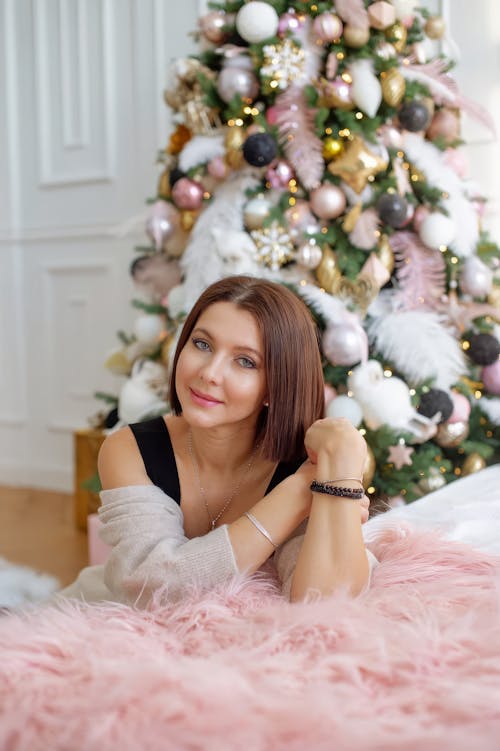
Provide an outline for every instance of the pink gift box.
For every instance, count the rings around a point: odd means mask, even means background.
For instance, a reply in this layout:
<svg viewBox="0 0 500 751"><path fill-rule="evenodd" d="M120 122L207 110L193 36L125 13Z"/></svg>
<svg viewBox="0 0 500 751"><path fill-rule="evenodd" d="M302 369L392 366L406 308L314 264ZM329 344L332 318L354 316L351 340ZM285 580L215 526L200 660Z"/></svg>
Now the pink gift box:
<svg viewBox="0 0 500 751"><path fill-rule="evenodd" d="M102 526L97 513L95 513L88 516L87 524L88 540L88 549L89 565L93 565L105 563L109 554L111 547L104 543L99 536L99 531Z"/></svg>

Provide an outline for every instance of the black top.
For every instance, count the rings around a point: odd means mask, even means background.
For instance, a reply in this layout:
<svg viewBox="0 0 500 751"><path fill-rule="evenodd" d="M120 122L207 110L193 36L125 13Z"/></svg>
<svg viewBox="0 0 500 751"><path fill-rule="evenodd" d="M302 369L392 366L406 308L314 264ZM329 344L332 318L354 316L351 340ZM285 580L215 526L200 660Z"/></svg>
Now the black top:
<svg viewBox="0 0 500 751"><path fill-rule="evenodd" d="M178 473L173 449L169 432L163 417L159 417L139 423L129 424L135 438L145 466L147 474L153 484L161 489L180 505L180 487ZM302 460L288 462L279 462L266 490L266 494L287 477L295 472L302 463Z"/></svg>

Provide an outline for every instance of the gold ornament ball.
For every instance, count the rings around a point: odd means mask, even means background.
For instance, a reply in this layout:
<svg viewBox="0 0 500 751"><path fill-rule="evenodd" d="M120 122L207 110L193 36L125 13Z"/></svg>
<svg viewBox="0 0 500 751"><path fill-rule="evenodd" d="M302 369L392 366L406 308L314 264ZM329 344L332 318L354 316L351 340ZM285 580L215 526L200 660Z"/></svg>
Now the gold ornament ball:
<svg viewBox="0 0 500 751"><path fill-rule="evenodd" d="M424 30L427 36L432 39L437 40L441 39L444 35L445 31L445 22L441 16L431 16L427 21L424 27Z"/></svg>
<svg viewBox="0 0 500 751"><path fill-rule="evenodd" d="M226 152L225 159L227 164L234 169L238 169L242 167L245 161L243 156L242 147L247 135L245 130L242 127L234 126L227 129L225 137L225 144Z"/></svg>
<svg viewBox="0 0 500 751"><path fill-rule="evenodd" d="M371 448L367 445L367 454L365 463L363 471L362 482L365 489L370 485L373 479L376 467L376 462L375 457Z"/></svg>
<svg viewBox="0 0 500 751"><path fill-rule="evenodd" d="M432 469L428 477L424 477L418 483L418 487L425 493L430 493L439 489L445 485L446 481L442 474L438 471L432 471Z"/></svg>
<svg viewBox="0 0 500 751"><path fill-rule="evenodd" d="M180 224L183 230L187 232L191 230L197 220L198 214L197 212L186 210L180 211Z"/></svg>
<svg viewBox="0 0 500 751"><path fill-rule="evenodd" d="M402 53L406 45L407 37L407 28L399 21L398 21L386 29L385 34L386 38L394 47L398 53Z"/></svg>
<svg viewBox="0 0 500 751"><path fill-rule="evenodd" d="M468 455L463 464L462 469L462 476L466 476L478 472L486 467L486 462L480 454L476 452L472 452L472 453Z"/></svg>
<svg viewBox="0 0 500 751"><path fill-rule="evenodd" d="M403 99L405 93L406 85L404 77L396 68L392 68L382 76L382 82L381 86L383 99L390 106L395 107L399 105Z"/></svg>
<svg viewBox="0 0 500 751"><path fill-rule="evenodd" d="M331 161L336 158L342 153L344 146L342 140L331 137L326 137L323 142L323 156L326 161Z"/></svg>
<svg viewBox="0 0 500 751"><path fill-rule="evenodd" d="M378 244L378 257L381 262L386 269L389 274L392 274L394 267L394 254L387 235L382 235L382 236Z"/></svg>
<svg viewBox="0 0 500 751"><path fill-rule="evenodd" d="M344 42L348 47L357 48L363 47L368 41L370 37L370 27L364 28L355 27L348 24L344 26L343 35Z"/></svg>
<svg viewBox="0 0 500 751"><path fill-rule="evenodd" d="M319 265L316 269L316 276L320 286L328 292L331 293L335 291L341 279L341 274L337 266L337 262L335 254L329 247L324 247L322 258Z"/></svg>
<svg viewBox="0 0 500 751"><path fill-rule="evenodd" d="M170 177L170 173L168 169L165 169L161 174L158 182L158 186L157 190L159 198L169 198L171 194Z"/></svg>
<svg viewBox="0 0 500 751"><path fill-rule="evenodd" d="M445 422L439 425L435 437L435 442L440 446L444 448L449 448L458 446L462 441L466 439L469 433L469 423L462 421L459 421L451 423Z"/></svg>

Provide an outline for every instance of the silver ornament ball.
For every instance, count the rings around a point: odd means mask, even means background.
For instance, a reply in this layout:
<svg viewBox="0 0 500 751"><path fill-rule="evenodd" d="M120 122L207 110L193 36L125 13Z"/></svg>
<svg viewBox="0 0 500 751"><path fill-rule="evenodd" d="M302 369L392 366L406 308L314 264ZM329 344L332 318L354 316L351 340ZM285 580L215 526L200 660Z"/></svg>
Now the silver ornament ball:
<svg viewBox="0 0 500 751"><path fill-rule="evenodd" d="M319 265L322 259L322 251L318 244L313 240L309 240L304 242L298 247L297 252L296 259L299 264L309 269L316 269Z"/></svg>

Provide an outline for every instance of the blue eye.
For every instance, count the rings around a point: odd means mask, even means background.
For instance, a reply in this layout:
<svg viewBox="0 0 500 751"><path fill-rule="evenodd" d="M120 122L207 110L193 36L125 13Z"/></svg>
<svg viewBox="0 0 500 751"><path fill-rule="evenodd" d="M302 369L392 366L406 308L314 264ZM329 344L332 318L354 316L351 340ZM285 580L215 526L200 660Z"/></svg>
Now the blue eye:
<svg viewBox="0 0 500 751"><path fill-rule="evenodd" d="M251 369L256 367L255 363L249 358L247 357L239 357L238 360L242 367L246 368Z"/></svg>
<svg viewBox="0 0 500 751"><path fill-rule="evenodd" d="M209 349L209 346L207 342L201 339L193 338L192 341L195 347L199 349L200 350L205 351Z"/></svg>

